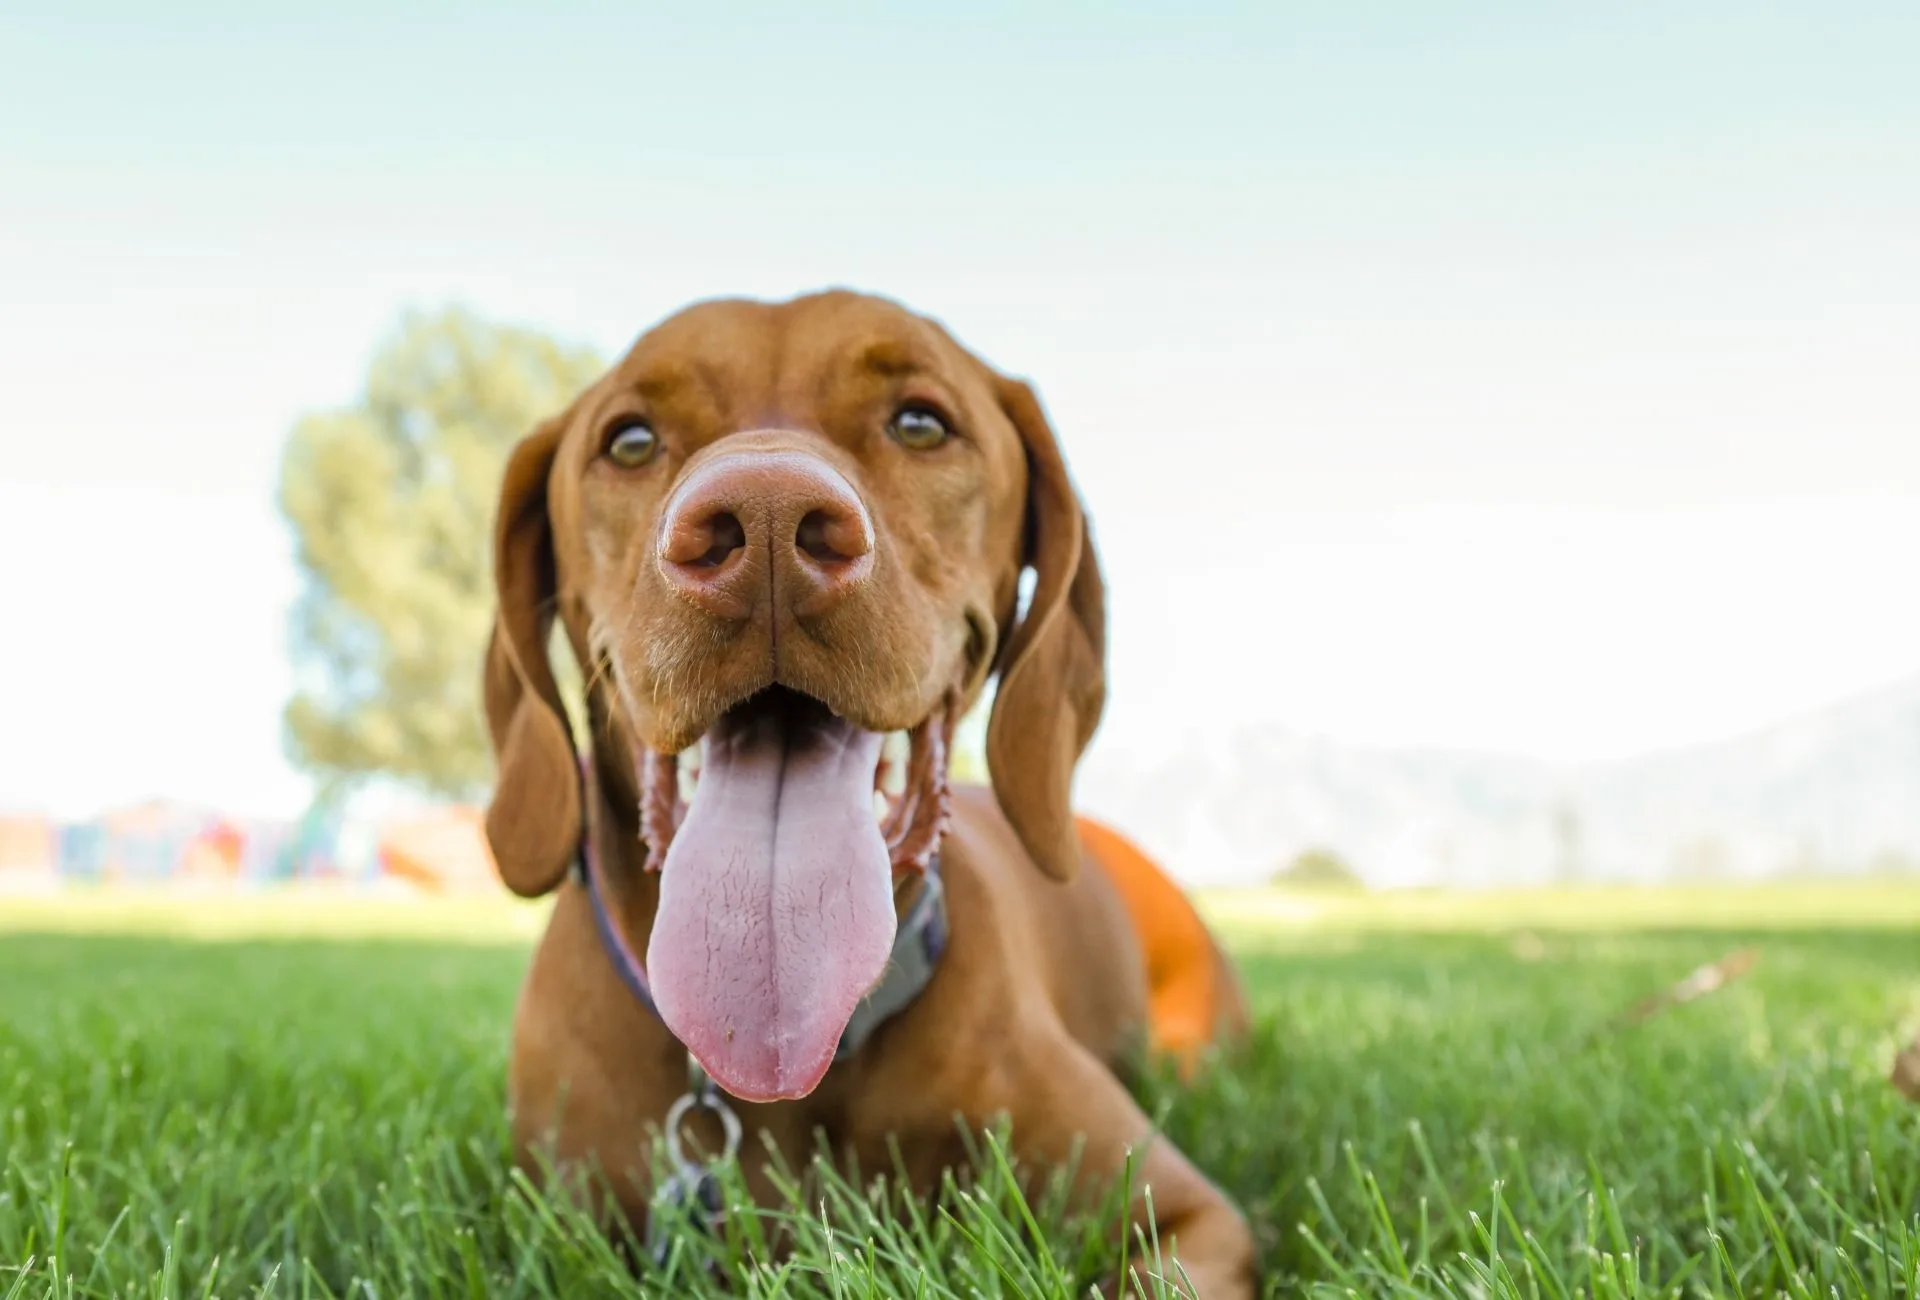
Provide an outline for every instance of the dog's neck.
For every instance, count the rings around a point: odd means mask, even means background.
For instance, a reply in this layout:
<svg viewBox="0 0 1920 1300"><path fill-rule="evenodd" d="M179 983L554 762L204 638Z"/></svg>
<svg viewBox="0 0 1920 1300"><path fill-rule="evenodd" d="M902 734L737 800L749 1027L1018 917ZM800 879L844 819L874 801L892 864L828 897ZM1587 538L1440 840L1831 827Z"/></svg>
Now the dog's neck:
<svg viewBox="0 0 1920 1300"><path fill-rule="evenodd" d="M629 773L604 771L602 758L589 764L587 836L616 898L612 901L637 952L644 952L651 934L659 900L659 875L645 871L646 846L640 836L636 794L619 792L635 790Z"/></svg>

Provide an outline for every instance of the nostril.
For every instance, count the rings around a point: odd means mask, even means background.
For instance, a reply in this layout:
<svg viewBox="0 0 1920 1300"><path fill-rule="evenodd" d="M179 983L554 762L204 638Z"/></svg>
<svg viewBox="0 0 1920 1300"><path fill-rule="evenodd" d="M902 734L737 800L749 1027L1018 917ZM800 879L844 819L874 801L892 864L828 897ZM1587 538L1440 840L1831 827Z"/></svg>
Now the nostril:
<svg viewBox="0 0 1920 1300"><path fill-rule="evenodd" d="M661 559L667 564L687 569L718 568L746 546L746 531L740 518L730 510L714 509L709 512L675 512L670 514L661 543Z"/></svg>
<svg viewBox="0 0 1920 1300"><path fill-rule="evenodd" d="M737 516L730 512L721 512L708 522L709 544L706 550L691 561L693 565L703 567L717 567L725 561L736 551L743 549L746 544L745 530Z"/></svg>
<svg viewBox="0 0 1920 1300"><path fill-rule="evenodd" d="M806 514L799 523L795 539L797 548L811 558L822 563L837 561L844 558L829 540L830 520L825 511L815 510Z"/></svg>
<svg viewBox="0 0 1920 1300"><path fill-rule="evenodd" d="M815 562L823 564L845 563L863 557L871 548L870 538L858 514L832 509L815 509L804 515L797 528L795 542L797 549Z"/></svg>

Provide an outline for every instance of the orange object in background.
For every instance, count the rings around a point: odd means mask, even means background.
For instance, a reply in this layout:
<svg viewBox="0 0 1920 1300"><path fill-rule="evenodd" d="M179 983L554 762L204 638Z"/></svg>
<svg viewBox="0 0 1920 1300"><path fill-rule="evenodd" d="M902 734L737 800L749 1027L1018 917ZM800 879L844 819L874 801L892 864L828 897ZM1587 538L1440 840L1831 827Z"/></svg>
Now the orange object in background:
<svg viewBox="0 0 1920 1300"><path fill-rule="evenodd" d="M175 869L174 876L183 880L233 883L240 877L245 837L237 826L225 821L217 821L188 842Z"/></svg>
<svg viewBox="0 0 1920 1300"><path fill-rule="evenodd" d="M433 893L445 894L491 891L500 888L500 879L484 834L482 810L461 806L449 807L390 822L380 828L378 852L382 868L387 874Z"/></svg>
<svg viewBox="0 0 1920 1300"><path fill-rule="evenodd" d="M49 890L57 886L56 863L58 855L58 838L53 824L43 817L0 816L0 894Z"/></svg>
<svg viewBox="0 0 1920 1300"><path fill-rule="evenodd" d="M1146 959L1149 988L1149 1028L1152 1048L1175 1056L1185 1071L1193 1070L1202 1051L1214 1041L1229 993L1221 984L1221 965L1211 936L1184 891L1136 845L1111 828L1081 814L1075 818L1083 844L1113 882L1127 907Z"/></svg>
<svg viewBox="0 0 1920 1300"><path fill-rule="evenodd" d="M0 816L0 871L51 872L56 854L56 834L52 823L45 818L29 816Z"/></svg>

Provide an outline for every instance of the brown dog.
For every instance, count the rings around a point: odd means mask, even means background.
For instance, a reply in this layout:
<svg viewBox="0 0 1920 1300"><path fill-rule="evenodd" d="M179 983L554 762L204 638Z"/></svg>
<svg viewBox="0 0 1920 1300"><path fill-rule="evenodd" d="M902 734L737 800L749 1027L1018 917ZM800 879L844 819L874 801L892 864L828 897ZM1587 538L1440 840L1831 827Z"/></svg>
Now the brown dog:
<svg viewBox="0 0 1920 1300"><path fill-rule="evenodd" d="M690 1086L690 1058L734 1100L718 1102L800 1168L819 1134L866 1170L894 1168L891 1139L916 1187L930 1190L967 1156L957 1125L1009 1120L1017 1156L1033 1167L1062 1167L1083 1139L1077 1181L1089 1196L1109 1188L1131 1149L1138 1153L1136 1216L1149 1188L1159 1231L1203 1300L1253 1295L1252 1238L1234 1207L1173 1146L1157 1140L1115 1071L1144 1030L1149 985L1140 941L1109 873L1089 868L1070 807L1070 778L1104 706L1104 591L1086 522L1054 436L1028 386L992 372L933 322L873 297L833 291L780 304L710 301L671 317L511 456L500 505L496 560L499 609L486 671L486 704L500 771L486 829L504 881L521 896L561 890L517 1008L510 1081L516 1141L530 1170L537 1150L614 1173L620 1208L638 1225L651 1205L650 1141ZM987 744L993 789L947 789L948 734L998 673ZM547 654L556 615L587 677L589 753L578 757ZM745 1143L742 1166L757 1198L772 1196L761 1143ZM1244 1021L1237 991L1226 989L1215 1036ZM947 939L912 955L901 946L907 932ZM1017 610L1021 573L1036 572L1025 616Z"/></svg>

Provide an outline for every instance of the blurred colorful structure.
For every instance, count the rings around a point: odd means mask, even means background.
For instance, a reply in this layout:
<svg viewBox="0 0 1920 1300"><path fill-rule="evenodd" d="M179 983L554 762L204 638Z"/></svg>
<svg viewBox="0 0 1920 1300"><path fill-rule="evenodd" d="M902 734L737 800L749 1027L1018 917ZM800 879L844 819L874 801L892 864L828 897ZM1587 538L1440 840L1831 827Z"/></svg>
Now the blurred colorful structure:
<svg viewBox="0 0 1920 1300"><path fill-rule="evenodd" d="M45 890L56 883L54 868L58 844L57 827L45 817L0 817L0 893Z"/></svg>
<svg viewBox="0 0 1920 1300"><path fill-rule="evenodd" d="M326 883L346 888L388 886L435 894L487 892L502 887L483 832L481 809L463 805L440 806L370 817L314 809L298 820L249 820L184 805L150 802L108 812L96 818L62 823L38 816L0 816L0 893L90 886L152 888L250 888L286 883Z"/></svg>
<svg viewBox="0 0 1920 1300"><path fill-rule="evenodd" d="M480 809L456 805L388 823L381 831L377 846L382 872L433 893L473 892L499 887L499 877L484 834Z"/></svg>

